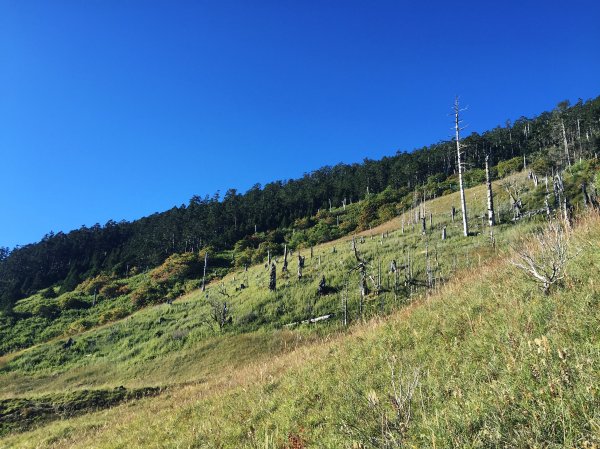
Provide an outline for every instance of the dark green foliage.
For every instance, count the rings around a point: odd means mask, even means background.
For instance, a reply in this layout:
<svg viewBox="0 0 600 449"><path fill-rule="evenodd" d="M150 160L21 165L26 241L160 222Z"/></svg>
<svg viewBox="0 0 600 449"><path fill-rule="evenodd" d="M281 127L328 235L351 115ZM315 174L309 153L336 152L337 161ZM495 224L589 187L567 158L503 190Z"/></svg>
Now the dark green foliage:
<svg viewBox="0 0 600 449"><path fill-rule="evenodd" d="M482 183L486 180L485 169L472 169L474 170L469 170L464 173L465 188L470 188Z"/></svg>
<svg viewBox="0 0 600 449"><path fill-rule="evenodd" d="M516 157L509 160L499 162L497 168L498 175L500 178L504 177L521 170L523 167L523 157Z"/></svg>
<svg viewBox="0 0 600 449"><path fill-rule="evenodd" d="M83 309L90 308L91 304L78 295L74 293L69 293L64 295L58 300L58 304L61 310L74 309Z"/></svg>
<svg viewBox="0 0 600 449"><path fill-rule="evenodd" d="M74 266L69 272L67 276L63 282L60 289L59 294L73 291L81 281L81 276L79 270Z"/></svg>
<svg viewBox="0 0 600 449"><path fill-rule="evenodd" d="M33 309L33 314L40 317L49 319L53 319L57 317L60 313L60 307L54 302L46 302L40 303Z"/></svg>
<svg viewBox="0 0 600 449"><path fill-rule="evenodd" d="M48 287L47 289L43 290L40 294L42 298L48 299L52 299L57 297L58 295L53 287Z"/></svg>

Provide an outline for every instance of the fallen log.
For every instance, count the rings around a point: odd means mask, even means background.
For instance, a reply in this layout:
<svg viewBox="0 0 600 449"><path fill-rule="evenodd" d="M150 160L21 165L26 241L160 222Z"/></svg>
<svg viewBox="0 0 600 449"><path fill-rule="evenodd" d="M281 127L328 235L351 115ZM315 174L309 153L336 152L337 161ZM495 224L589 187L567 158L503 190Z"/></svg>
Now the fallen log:
<svg viewBox="0 0 600 449"><path fill-rule="evenodd" d="M306 320L294 322L286 324L284 326L289 327L300 324L305 324L314 323L327 320L335 316L335 315L336 314L333 313L325 315L319 317L313 318Z"/></svg>

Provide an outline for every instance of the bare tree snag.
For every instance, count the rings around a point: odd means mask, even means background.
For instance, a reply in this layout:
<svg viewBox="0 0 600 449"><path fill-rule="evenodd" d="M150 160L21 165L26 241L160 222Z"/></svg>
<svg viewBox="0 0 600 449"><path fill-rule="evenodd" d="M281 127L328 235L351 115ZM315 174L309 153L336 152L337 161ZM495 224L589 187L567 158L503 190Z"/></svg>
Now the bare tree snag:
<svg viewBox="0 0 600 449"><path fill-rule="evenodd" d="M441 239L444 240L446 239L446 227L445 225L442 229L442 234Z"/></svg>
<svg viewBox="0 0 600 449"><path fill-rule="evenodd" d="M299 254L298 255L298 270L297 275L298 273L298 279L301 279L302 277L302 271L304 267L305 257L304 257Z"/></svg>
<svg viewBox="0 0 600 449"><path fill-rule="evenodd" d="M565 266L569 259L568 252L567 237L565 232L561 226L555 223L550 223L545 231L536 235L533 245L529 245L522 249L515 250L517 257L512 260L512 264L522 270L538 284L544 294L548 294L552 286L563 279Z"/></svg>
<svg viewBox="0 0 600 449"><path fill-rule="evenodd" d="M326 294L327 290L326 280L324 275L323 275L319 283L317 293L320 296L322 296Z"/></svg>
<svg viewBox="0 0 600 449"><path fill-rule="evenodd" d="M269 290L274 291L276 290L276 267L274 263L271 263L271 268L269 280Z"/></svg>
<svg viewBox="0 0 600 449"><path fill-rule="evenodd" d="M282 268L282 273L284 273L288 271L288 263L287 259L288 253L287 244L285 244L284 247L284 256Z"/></svg>
<svg viewBox="0 0 600 449"><path fill-rule="evenodd" d="M461 121L459 117L461 110L460 110L458 97L456 97L455 102L454 108L455 116L455 129L457 153L457 162L459 177L459 184L460 192L461 204L463 219L463 233L466 238L468 235L468 227L466 201L463 180L463 164L461 156L460 131L461 130L460 125Z"/></svg>
<svg viewBox="0 0 600 449"><path fill-rule="evenodd" d="M430 289L433 287L433 274L431 266L428 247L428 243L427 242L425 248L426 266L427 284L427 288Z"/></svg>
<svg viewBox="0 0 600 449"><path fill-rule="evenodd" d="M367 261L359 255L358 251L355 247L354 254L356 259L358 263L356 269L359 273L360 277L359 284L360 295L359 310L361 318L362 320L363 312L363 307L365 298L369 292L367 282L367 276L368 278L367 269Z"/></svg>
<svg viewBox="0 0 600 449"><path fill-rule="evenodd" d="M571 210L565 190L563 180L561 175L557 174L555 178L555 188L558 192L559 202L562 213L564 224L567 230L570 230L572 226L572 221Z"/></svg>
<svg viewBox="0 0 600 449"><path fill-rule="evenodd" d="M203 273L202 286L201 291L204 292L206 287L205 285L206 273L208 257L208 251L206 251L205 255Z"/></svg>
<svg viewBox="0 0 600 449"><path fill-rule="evenodd" d="M568 147L568 143L566 133L565 127L563 118L562 120L561 118L561 128L562 132L563 142L565 153L565 158L566 156L568 166L571 166L571 161Z"/></svg>
<svg viewBox="0 0 600 449"><path fill-rule="evenodd" d="M487 194L488 221L490 227L493 227L495 224L495 215L493 201L493 195L492 186L489 167L489 156L486 154L485 159L486 184Z"/></svg>
<svg viewBox="0 0 600 449"><path fill-rule="evenodd" d="M344 317L343 319L344 321L344 326L347 326L348 324L348 302L347 291L342 294L342 301Z"/></svg>

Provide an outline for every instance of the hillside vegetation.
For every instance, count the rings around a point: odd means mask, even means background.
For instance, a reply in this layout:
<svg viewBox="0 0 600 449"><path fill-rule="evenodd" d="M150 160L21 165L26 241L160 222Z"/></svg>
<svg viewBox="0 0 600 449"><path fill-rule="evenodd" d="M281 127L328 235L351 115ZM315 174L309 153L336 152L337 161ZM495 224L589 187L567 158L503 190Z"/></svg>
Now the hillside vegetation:
<svg viewBox="0 0 600 449"><path fill-rule="evenodd" d="M224 252L227 257L214 259L212 267L228 268L233 257L237 264L252 263L270 246L282 252L284 243L294 246L303 243L321 243L390 219L398 213L390 203L396 203L401 212L415 206L414 199L427 199L458 191L456 147L454 141L444 141L411 151L401 151L377 161L367 159L361 163L336 165L315 170L299 179L274 181L264 186L256 185L243 194L231 188L223 195L193 196L187 204L131 222L109 222L68 232L47 233L39 242L15 248L0 248L0 310L10 315L15 302L43 290L49 295L73 291L82 281L98 275L110 275L119 278L156 268L172 255L210 249L212 254ZM600 97L572 104L560 102L555 109L530 118L522 117L480 134L474 133L461 140L465 151L463 158L467 186L477 185L485 179L483 170L485 158L489 157L491 166L497 166L497 176L503 179L511 170L523 168L524 162L540 177L553 174L582 159L595 157L600 143ZM376 205L371 204L368 213L361 216L359 208L351 208L355 213L344 214L339 220L324 220L327 211L367 199L374 194L385 196L385 200ZM256 240L256 234L264 234Z"/></svg>
<svg viewBox="0 0 600 449"><path fill-rule="evenodd" d="M495 182L496 204L501 220L491 235L485 219L485 186L468 189L472 236L462 237L459 213L453 223L449 210L460 205L456 192L425 202L382 225L347 236L311 248L296 246L284 275L281 254L277 255L277 290L269 291L269 270L262 263L235 269L210 283L204 292L180 272L193 273L198 259L175 258L155 270L121 279L95 280L133 291L145 283L180 282L183 297L171 303L148 304L133 313L131 298L124 295L76 310L76 314L60 313L56 330L0 358L0 396L3 408L0 447L274 447L593 447L600 443L598 396L599 341L598 286L593 275L599 268L600 217L593 211L584 212L580 189L582 180L592 186L597 170L595 161L582 161L564 175L572 204L584 214L567 233L569 257L565 277L545 294L534 281L512 265L516 250L530 247L531 233L542 232L547 226L544 213L514 221L508 192L517 192L527 210L542 208L546 189L521 172ZM368 266L370 292L361 299L354 246ZM122 307L125 314L78 329L72 323ZM25 313L48 300L39 293L16 304L15 310ZM93 301L91 279L77 287L79 301ZM77 396L78 405L68 412L69 393L91 391ZM351 210L347 207L327 211L322 221ZM306 257L301 279L297 275L298 253ZM356 205L358 216L368 210L369 199ZM316 292L323 276L328 287L321 295ZM372 198L378 211L385 203L381 196ZM322 315L330 318L314 323L300 323ZM13 426L15 415L24 417L21 428ZM29 330L15 327L11 339ZM158 396L143 398L137 392L151 391ZM415 215L426 217L425 233ZM392 259L400 268L396 274L389 271ZM445 225L448 238L440 239Z"/></svg>

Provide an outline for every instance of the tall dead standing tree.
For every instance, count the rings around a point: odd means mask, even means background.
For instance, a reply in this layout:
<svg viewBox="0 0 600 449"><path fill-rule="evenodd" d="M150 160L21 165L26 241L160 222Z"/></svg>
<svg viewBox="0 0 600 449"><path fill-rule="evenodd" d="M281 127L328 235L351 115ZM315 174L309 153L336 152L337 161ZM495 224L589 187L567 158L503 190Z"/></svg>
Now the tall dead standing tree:
<svg viewBox="0 0 600 449"><path fill-rule="evenodd" d="M369 293L367 282L369 277L368 272L368 263L366 259L360 255L355 244L354 249L354 254L357 261L357 266L350 271L355 270L359 272L359 287L360 293L359 312L362 319L365 298Z"/></svg>
<svg viewBox="0 0 600 449"><path fill-rule="evenodd" d="M282 273L284 273L288 271L288 264L287 257L288 253L287 244L285 244L284 247L284 256L282 268Z"/></svg>
<svg viewBox="0 0 600 449"><path fill-rule="evenodd" d="M487 195L488 220L488 222L490 227L493 227L495 224L495 215L493 201L493 195L492 186L489 167L489 155L485 155L485 160L486 183Z"/></svg>
<svg viewBox="0 0 600 449"><path fill-rule="evenodd" d="M204 260L203 277L202 282L202 286L201 291L204 292L205 290L205 285L206 273L208 257L208 251L206 251Z"/></svg>
<svg viewBox="0 0 600 449"><path fill-rule="evenodd" d="M457 161L459 177L459 182L461 205L463 220L463 233L465 237L468 236L468 229L467 212L465 194L463 180L463 164L461 154L460 131L465 128L460 127L461 122L460 117L460 112L462 112L459 106L459 101L458 96L455 99L454 109L455 121L455 130L457 153Z"/></svg>

